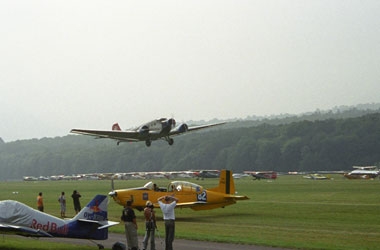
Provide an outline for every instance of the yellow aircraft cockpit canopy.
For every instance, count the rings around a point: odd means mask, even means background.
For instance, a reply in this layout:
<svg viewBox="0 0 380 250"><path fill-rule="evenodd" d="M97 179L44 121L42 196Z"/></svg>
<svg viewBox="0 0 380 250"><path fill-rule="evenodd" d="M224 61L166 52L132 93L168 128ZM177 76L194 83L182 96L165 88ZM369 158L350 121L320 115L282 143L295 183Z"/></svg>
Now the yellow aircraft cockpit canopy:
<svg viewBox="0 0 380 250"><path fill-rule="evenodd" d="M203 191L203 187L197 184L184 181L172 181L168 186L168 192L195 192L199 193Z"/></svg>
<svg viewBox="0 0 380 250"><path fill-rule="evenodd" d="M154 190L154 184L152 181L147 183L144 185L144 188L151 190Z"/></svg>

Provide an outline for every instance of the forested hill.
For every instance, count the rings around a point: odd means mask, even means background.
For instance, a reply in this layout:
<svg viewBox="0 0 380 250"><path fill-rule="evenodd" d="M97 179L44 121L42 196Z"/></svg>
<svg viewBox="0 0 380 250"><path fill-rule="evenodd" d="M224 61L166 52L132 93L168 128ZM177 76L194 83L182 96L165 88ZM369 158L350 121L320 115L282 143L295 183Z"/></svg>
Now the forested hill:
<svg viewBox="0 0 380 250"><path fill-rule="evenodd" d="M106 139L94 139L90 137L75 135L70 135L63 137L26 140L4 143L0 143L0 180L15 179L20 179L24 176L47 176L61 174L67 175L84 173L145 171L203 169L231 169L235 172L241 172L245 170L273 170L281 172L296 171L337 170L349 170L354 165L380 165L380 112L357 117L344 119L308 120L273 124L261 123L255 126L242 126L241 122L230 123L228 125L175 137L175 142L173 146L169 146L165 141L154 141L151 147L146 147L144 143L121 143L118 147L115 141Z"/></svg>

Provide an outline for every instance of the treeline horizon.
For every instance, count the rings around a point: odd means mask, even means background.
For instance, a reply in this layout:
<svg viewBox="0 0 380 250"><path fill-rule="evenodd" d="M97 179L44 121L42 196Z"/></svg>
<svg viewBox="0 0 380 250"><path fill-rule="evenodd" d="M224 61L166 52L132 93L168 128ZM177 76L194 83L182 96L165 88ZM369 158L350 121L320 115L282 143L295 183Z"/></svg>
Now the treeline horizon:
<svg viewBox="0 0 380 250"><path fill-rule="evenodd" d="M37 176L66 175L90 173L110 173L144 171L174 171L196 169L229 169L236 173L240 173L247 170L271 170L279 172L296 171L300 172L319 171L333 171L350 170L355 165L380 165L380 110L360 110L355 108L350 110L329 112L316 112L299 116L290 116L261 119L253 121L245 120L230 122L226 125L202 131L174 137L174 145L170 146L164 141L153 141L151 147L146 147L144 142L134 143L121 143L118 147L116 141L107 139L95 139L91 137L76 135L70 135L62 137L22 140L6 143L0 141L0 180L22 179L23 176Z"/></svg>

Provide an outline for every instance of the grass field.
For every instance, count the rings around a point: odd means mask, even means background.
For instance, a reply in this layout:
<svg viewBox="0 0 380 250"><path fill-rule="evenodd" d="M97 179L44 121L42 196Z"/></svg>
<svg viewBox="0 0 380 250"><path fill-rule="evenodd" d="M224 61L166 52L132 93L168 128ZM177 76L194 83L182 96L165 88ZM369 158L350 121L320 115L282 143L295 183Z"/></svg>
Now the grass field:
<svg viewBox="0 0 380 250"><path fill-rule="evenodd" d="M176 237L180 238L238 243L252 245L261 245L305 249L380 249L380 180L348 180L336 174L333 180L324 180L316 181L305 179L300 176L280 176L276 181L254 181L250 178L235 181L236 190L243 195L247 195L250 199L222 209L195 212L190 209L176 209ZM74 216L72 201L70 197L73 190L77 189L82 195L81 203L83 207L96 193L107 194L110 190L110 181L44 181L40 182L0 182L0 200L11 199L20 201L32 207L36 207L36 198L39 191L44 193L45 212L59 216L59 204L57 200L61 191L65 191L68 202L67 216ZM109 206L109 219L119 221L122 208L111 200ZM147 181L133 180L131 181L115 181L116 188L129 188L143 185ZM190 180L206 187L212 187L217 185L218 179L208 179L204 180ZM139 224L139 233L143 235L143 214L136 211ZM159 230L164 231L161 211L157 208ZM122 224L111 228L111 232L123 233L123 228ZM168 180L155 180L160 187L168 184ZM3 241L0 240L0 249L5 241L3 236ZM24 249L17 246L13 249Z"/></svg>

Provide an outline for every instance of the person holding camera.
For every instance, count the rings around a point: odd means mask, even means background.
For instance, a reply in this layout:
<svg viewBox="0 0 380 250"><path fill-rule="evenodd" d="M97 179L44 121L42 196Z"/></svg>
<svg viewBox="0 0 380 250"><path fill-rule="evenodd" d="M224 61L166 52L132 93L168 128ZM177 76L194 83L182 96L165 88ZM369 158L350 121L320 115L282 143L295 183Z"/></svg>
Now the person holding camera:
<svg viewBox="0 0 380 250"><path fill-rule="evenodd" d="M144 209L144 214L145 220L146 230L143 242L143 250L146 250L148 245L148 244L150 238L150 250L155 250L155 237L156 221L154 207L151 201L147 201L146 203L146 207Z"/></svg>
<svg viewBox="0 0 380 250"><path fill-rule="evenodd" d="M174 240L175 232L175 217L174 208L175 208L178 201L178 199L173 196L163 196L159 198L158 197L158 202L163 213L163 218L165 222L165 250L173 250L173 248L172 244Z"/></svg>

